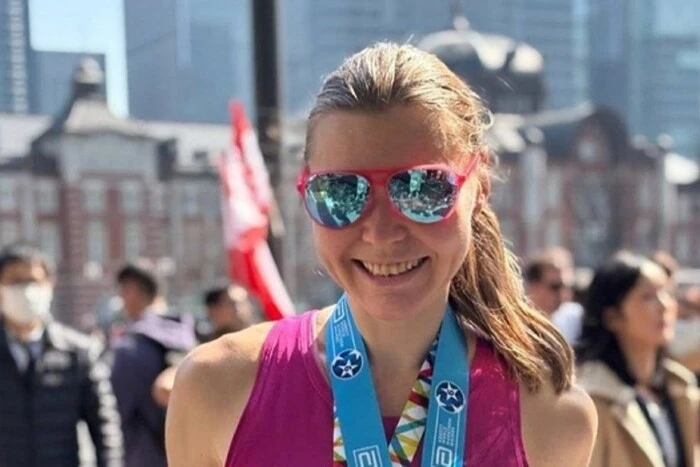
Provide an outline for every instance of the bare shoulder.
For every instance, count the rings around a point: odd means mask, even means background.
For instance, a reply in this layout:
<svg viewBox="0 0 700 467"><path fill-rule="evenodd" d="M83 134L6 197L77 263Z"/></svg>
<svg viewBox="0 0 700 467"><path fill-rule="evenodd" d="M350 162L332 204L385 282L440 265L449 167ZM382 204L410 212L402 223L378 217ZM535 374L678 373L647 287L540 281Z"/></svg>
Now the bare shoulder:
<svg viewBox="0 0 700 467"><path fill-rule="evenodd" d="M526 451L530 465L539 467L567 465L573 467L587 467L593 448L598 421L594 403L585 391L576 385L558 394L548 382L538 392L531 392L521 386L522 433Z"/></svg>
<svg viewBox="0 0 700 467"><path fill-rule="evenodd" d="M260 348L274 323L263 323L240 332L225 336L213 342L202 345L193 350L178 367L168 408L166 426L166 443L169 465L174 467L191 465L220 466L224 464L230 441L250 396L257 372Z"/></svg>

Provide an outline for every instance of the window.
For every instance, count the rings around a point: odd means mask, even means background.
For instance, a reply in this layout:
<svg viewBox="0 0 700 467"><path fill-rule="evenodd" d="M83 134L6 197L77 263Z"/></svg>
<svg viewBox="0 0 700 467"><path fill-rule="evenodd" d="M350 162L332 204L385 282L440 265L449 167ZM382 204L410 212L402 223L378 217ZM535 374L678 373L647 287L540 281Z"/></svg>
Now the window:
<svg viewBox="0 0 700 467"><path fill-rule="evenodd" d="M514 221L507 218L505 218L500 220L502 235L506 241L513 245L516 245L518 238L516 225Z"/></svg>
<svg viewBox="0 0 700 467"><path fill-rule="evenodd" d="M184 250L183 252L185 267L189 269L197 268L200 263L201 265L201 248L202 242L200 236L200 225L196 223L185 223L183 230Z"/></svg>
<svg viewBox="0 0 700 467"><path fill-rule="evenodd" d="M106 199L106 191L105 182L98 180L89 180L83 183L83 205L86 211L91 214L101 214L105 211Z"/></svg>
<svg viewBox="0 0 700 467"><path fill-rule="evenodd" d="M99 264L103 264L106 259L106 233L104 225L101 221L92 220L88 222L87 249L87 255L88 261Z"/></svg>
<svg viewBox="0 0 700 467"><path fill-rule="evenodd" d="M639 177L638 182L638 204L639 208L645 210L651 207L653 200L659 197L655 195L654 191L653 174L642 172Z"/></svg>
<svg viewBox="0 0 700 467"><path fill-rule="evenodd" d="M42 250L53 260L55 264L60 264L62 260L62 253L60 237L58 226L55 222L43 222L39 224L38 231L38 242Z"/></svg>
<svg viewBox="0 0 700 467"><path fill-rule="evenodd" d="M221 198L220 189L218 184L212 187L208 187L204 192L203 208L203 212L209 217L215 218L220 216L221 210Z"/></svg>
<svg viewBox="0 0 700 467"><path fill-rule="evenodd" d="M680 262L686 262L691 260L690 238L686 230L682 230L677 233L676 242L676 256Z"/></svg>
<svg viewBox="0 0 700 467"><path fill-rule="evenodd" d="M143 208L143 189L141 183L134 181L131 181L122 183L121 190L121 208L124 214L137 214L141 212Z"/></svg>
<svg viewBox="0 0 700 467"><path fill-rule="evenodd" d="M689 222L691 219L691 201L690 196L686 195L680 195L678 201L678 218L681 223Z"/></svg>
<svg viewBox="0 0 700 467"><path fill-rule="evenodd" d="M134 259L140 257L142 253L142 232L141 225L135 221L130 221L125 224L124 231L124 256L126 260Z"/></svg>
<svg viewBox="0 0 700 467"><path fill-rule="evenodd" d="M161 185L154 185L151 187L150 200L150 208L153 213L158 214L164 214L165 210L165 188Z"/></svg>
<svg viewBox="0 0 700 467"><path fill-rule="evenodd" d="M182 199L183 209L183 213L189 216L197 214L199 209L198 196L198 189L197 185L192 184L188 184L183 186Z"/></svg>
<svg viewBox="0 0 700 467"><path fill-rule="evenodd" d="M561 173L556 170L551 170L548 174L546 178L547 192L547 204L548 208L553 209L558 209L562 203L561 202L562 195L561 192Z"/></svg>
<svg viewBox="0 0 700 467"><path fill-rule="evenodd" d="M491 197L491 203L495 211L501 215L505 212L511 209L511 196L512 186L505 184L496 184L493 189Z"/></svg>
<svg viewBox="0 0 700 467"><path fill-rule="evenodd" d="M0 248L6 245L16 242L20 240L19 235L19 231L17 223L13 220L5 220L0 222Z"/></svg>
<svg viewBox="0 0 700 467"><path fill-rule="evenodd" d="M12 211L16 209L18 204L17 199L17 191L16 184L11 178L7 177L0 177L0 211Z"/></svg>
<svg viewBox="0 0 700 467"><path fill-rule="evenodd" d="M635 229L636 243L635 247L642 251L651 249L653 243L652 233L653 235L653 225L651 220L647 218L638 218L636 224Z"/></svg>
<svg viewBox="0 0 700 467"><path fill-rule="evenodd" d="M562 244L562 233L561 224L559 219L551 219L547 222L546 233L546 246L556 246Z"/></svg>
<svg viewBox="0 0 700 467"><path fill-rule="evenodd" d="M51 180L38 180L36 187L36 201L39 214L52 214L56 212L58 208L58 195L57 186L55 182Z"/></svg>

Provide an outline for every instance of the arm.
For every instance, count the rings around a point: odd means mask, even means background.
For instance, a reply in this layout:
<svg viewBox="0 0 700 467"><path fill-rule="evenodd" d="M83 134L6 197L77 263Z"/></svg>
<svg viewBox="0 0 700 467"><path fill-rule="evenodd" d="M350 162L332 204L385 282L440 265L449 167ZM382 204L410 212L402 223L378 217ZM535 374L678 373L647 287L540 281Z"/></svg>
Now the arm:
<svg viewBox="0 0 700 467"><path fill-rule="evenodd" d="M251 393L257 372L259 351L271 324L265 323L200 346L190 353L178 368L173 389L169 401L166 423L166 449L169 467L187 467L195 465L205 467L219 467L224 465L232 439Z"/></svg>
<svg viewBox="0 0 700 467"><path fill-rule="evenodd" d="M136 369L139 364L138 360L135 356L135 350L131 345L120 345L115 349L114 360L111 375L111 383L116 399L116 403L118 411L122 424L132 419L137 411L139 400L135 389L142 384L136 374Z"/></svg>
<svg viewBox="0 0 700 467"><path fill-rule="evenodd" d="M172 366L167 368L158 375L152 387L152 395L157 404L163 407L168 407L169 398L173 388L177 367Z"/></svg>
<svg viewBox="0 0 700 467"><path fill-rule="evenodd" d="M530 465L540 467L555 467L564 465L572 467L588 467L592 455L598 422L595 406L589 396L581 389L575 386L560 394L555 394L551 386L547 385L534 394L521 387L521 405L523 438Z"/></svg>
<svg viewBox="0 0 700 467"><path fill-rule="evenodd" d="M609 413L604 408L600 407L600 409L596 403L596 408L599 419L595 443L590 462L588 467L606 467L609 465L606 461L607 441L606 439L605 428L610 422L608 421Z"/></svg>
<svg viewBox="0 0 700 467"><path fill-rule="evenodd" d="M85 421L90 433L95 449L97 467L121 466L123 459L123 441L120 420L109 378L109 369L107 364L99 358L97 351L90 351L87 356L84 380L82 386L81 409L81 418Z"/></svg>

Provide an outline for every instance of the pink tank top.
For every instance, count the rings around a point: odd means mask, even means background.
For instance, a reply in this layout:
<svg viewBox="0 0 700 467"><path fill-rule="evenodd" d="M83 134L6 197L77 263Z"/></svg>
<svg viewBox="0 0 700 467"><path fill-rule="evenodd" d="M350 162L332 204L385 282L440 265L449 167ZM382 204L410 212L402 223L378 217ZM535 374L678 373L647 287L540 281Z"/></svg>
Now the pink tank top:
<svg viewBox="0 0 700 467"><path fill-rule="evenodd" d="M321 372L313 339L314 311L300 316L279 321L270 331L262 347L260 365L250 398L229 448L226 467L315 467L332 466L333 401L329 383ZM505 364L497 358L489 344L479 339L471 367L466 444L468 456L463 466L476 467L528 467L521 432L519 394L519 385L510 378ZM392 435L398 419L385 418L383 422L388 441ZM411 465L420 467L420 449Z"/></svg>

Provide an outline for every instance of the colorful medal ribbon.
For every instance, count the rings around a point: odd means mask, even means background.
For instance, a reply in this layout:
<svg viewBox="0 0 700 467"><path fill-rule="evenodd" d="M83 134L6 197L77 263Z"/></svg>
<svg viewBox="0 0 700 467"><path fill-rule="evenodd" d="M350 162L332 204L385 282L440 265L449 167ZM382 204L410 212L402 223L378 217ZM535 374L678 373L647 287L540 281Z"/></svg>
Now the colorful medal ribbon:
<svg viewBox="0 0 700 467"><path fill-rule="evenodd" d="M366 467L409 466L424 434L422 466L462 467L465 456L465 437L468 400L469 366L464 335L451 308L447 307L438 337L434 342L423 364L395 431L387 447L383 426L364 343L353 318L346 295L339 300L327 326L326 337L331 383L335 400L334 411L333 460L335 466Z"/></svg>

